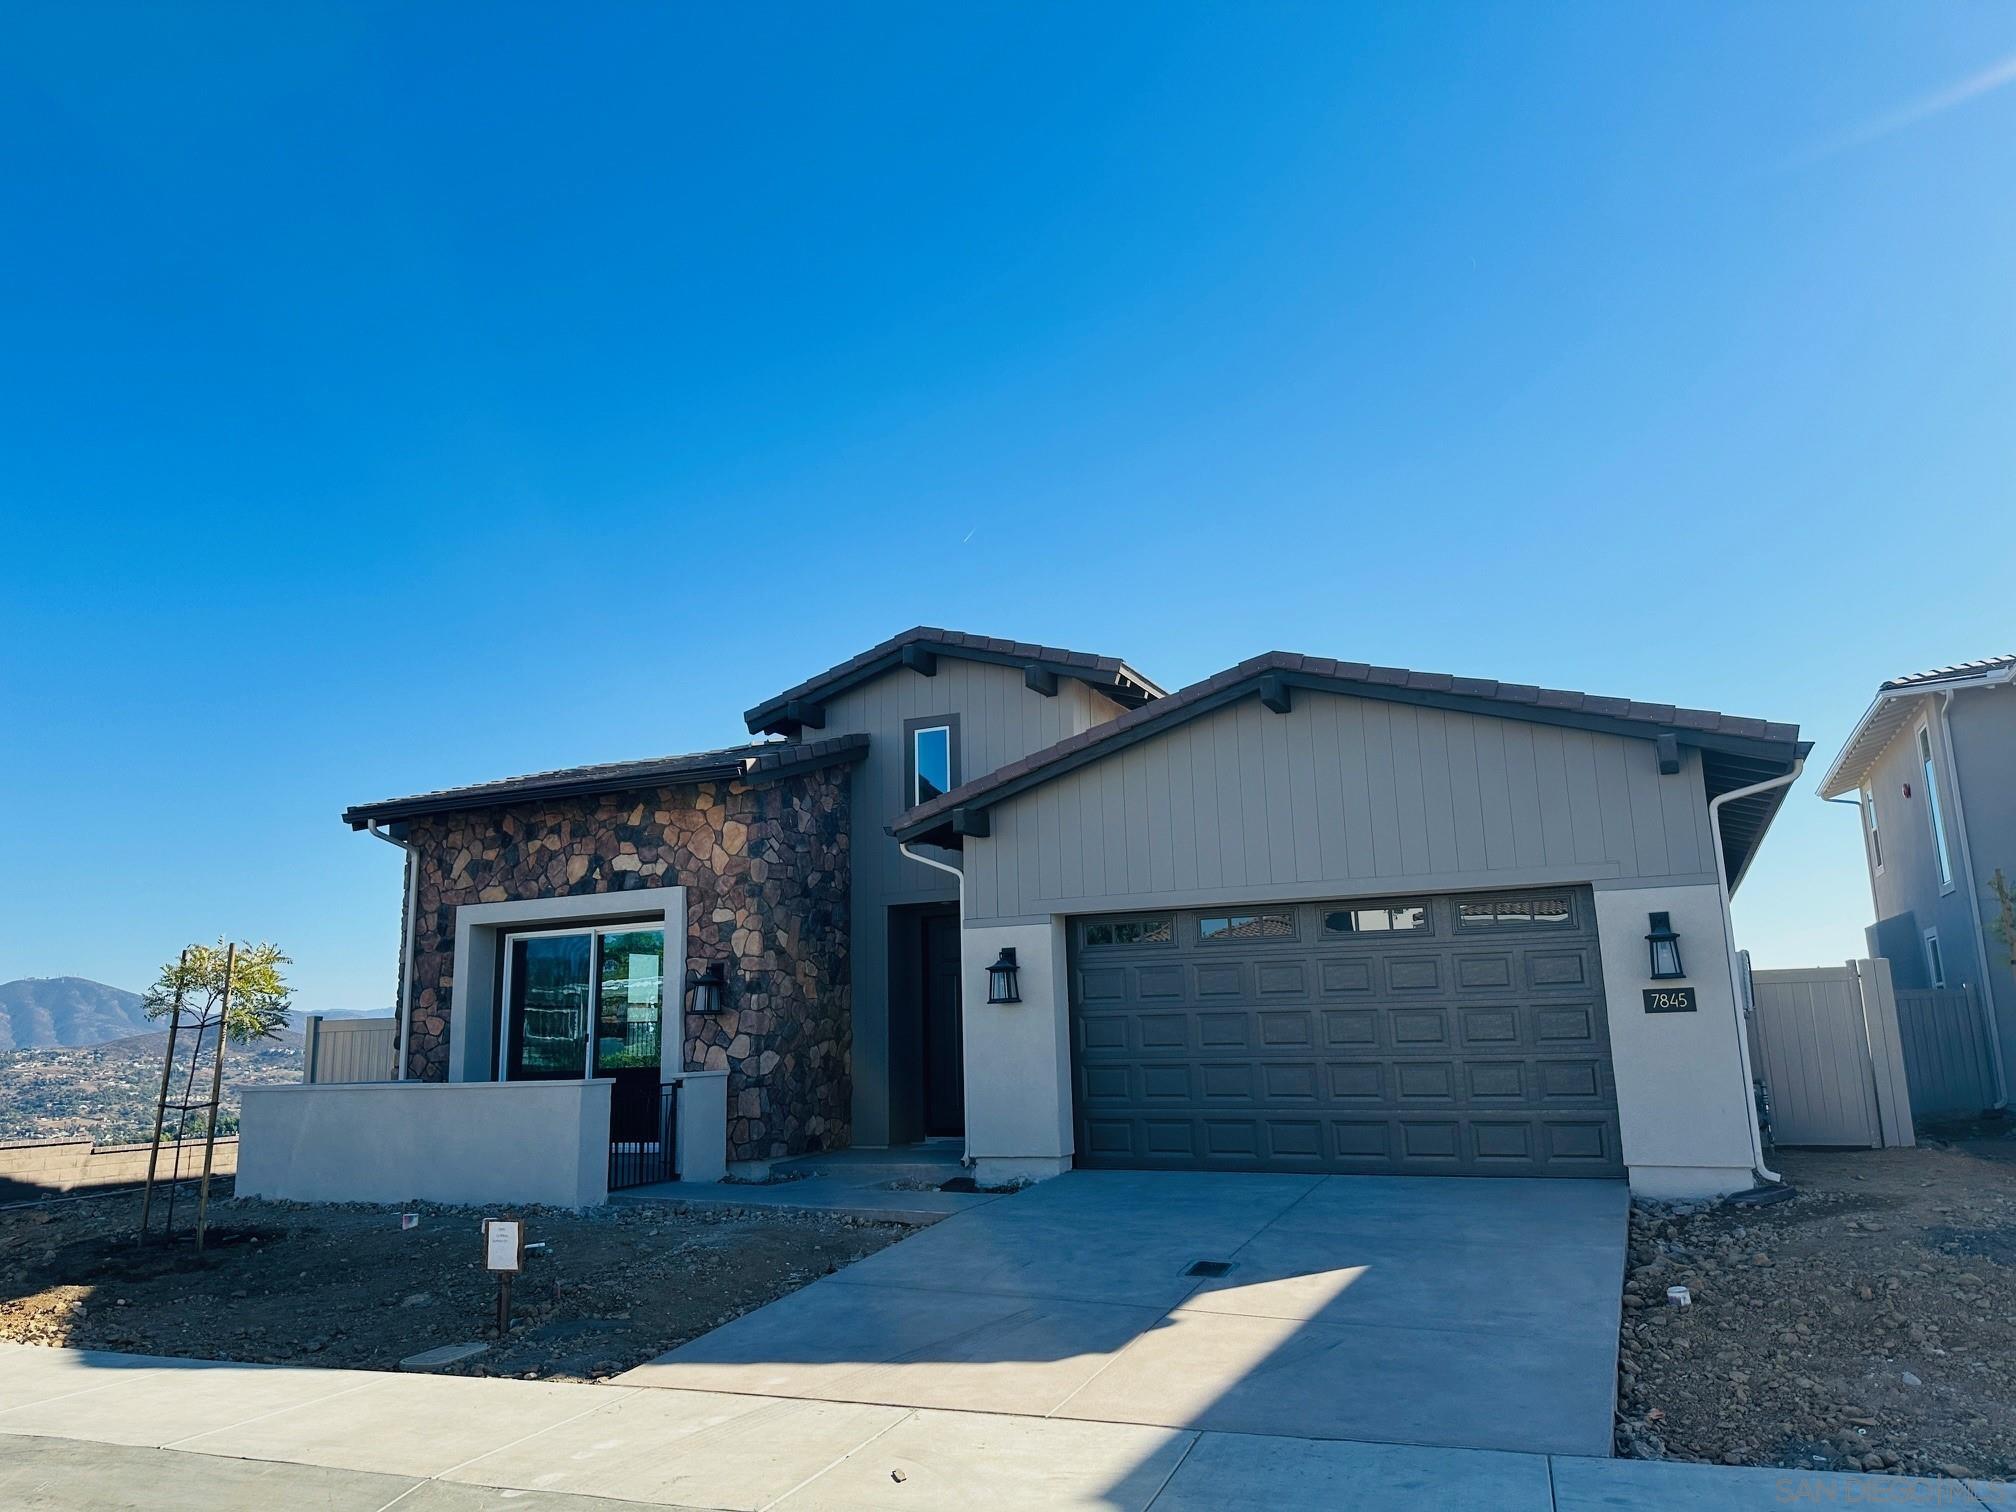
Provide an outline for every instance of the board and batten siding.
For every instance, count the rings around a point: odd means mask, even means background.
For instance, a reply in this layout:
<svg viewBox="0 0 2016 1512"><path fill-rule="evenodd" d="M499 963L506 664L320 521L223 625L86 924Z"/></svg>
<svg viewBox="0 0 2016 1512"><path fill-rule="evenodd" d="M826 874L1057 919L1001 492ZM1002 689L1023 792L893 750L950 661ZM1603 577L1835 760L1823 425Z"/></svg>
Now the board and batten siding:
<svg viewBox="0 0 2016 1512"><path fill-rule="evenodd" d="M948 714L959 716L955 781L968 781L1119 714L1121 707L1079 682L1060 678L1057 696L1046 697L1027 688L1021 669L939 655L935 677L899 667L825 701L825 727L807 732L810 739L865 732L871 745L852 773L851 968L854 1034L854 1138L856 1145L877 1146L921 1137L917 1111L907 1105L906 1083L915 1078L914 1046L890 1044L888 908L958 900L955 878L903 856L885 829L906 807L906 722ZM957 864L957 852L924 851Z"/></svg>
<svg viewBox="0 0 2016 1512"><path fill-rule="evenodd" d="M994 806L991 837L965 846L968 923L1000 923L1139 906L1488 888L1570 880L1612 886L1714 883L1716 865L1698 752L1685 748L1679 774L1661 776L1653 742L1536 723L1297 689L1289 714L1273 714L1252 697L1216 710Z"/></svg>

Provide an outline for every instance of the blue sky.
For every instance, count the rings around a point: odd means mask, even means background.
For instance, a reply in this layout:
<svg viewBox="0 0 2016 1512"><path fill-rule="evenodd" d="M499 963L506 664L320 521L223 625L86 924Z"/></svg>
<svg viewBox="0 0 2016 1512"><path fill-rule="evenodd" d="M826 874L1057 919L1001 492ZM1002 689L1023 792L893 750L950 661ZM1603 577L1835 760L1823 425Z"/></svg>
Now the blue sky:
<svg viewBox="0 0 2016 1512"><path fill-rule="evenodd" d="M1833 4L1669 7L1289 6L17 6L0 59L0 540L0 779L14 798L0 844L0 976L76 973L138 988L184 942L228 933L285 944L307 1009L385 1005L395 977L398 853L339 824L346 803L534 769L723 744L755 700L918 621L1122 654L1172 687L1268 647L1687 703L1802 723L1823 766L1885 675L2010 649L2016 377L2016 11ZM1836 962L1857 948L1869 908L1852 811L1816 802L1810 776L1782 815L1736 907L1760 964Z"/></svg>

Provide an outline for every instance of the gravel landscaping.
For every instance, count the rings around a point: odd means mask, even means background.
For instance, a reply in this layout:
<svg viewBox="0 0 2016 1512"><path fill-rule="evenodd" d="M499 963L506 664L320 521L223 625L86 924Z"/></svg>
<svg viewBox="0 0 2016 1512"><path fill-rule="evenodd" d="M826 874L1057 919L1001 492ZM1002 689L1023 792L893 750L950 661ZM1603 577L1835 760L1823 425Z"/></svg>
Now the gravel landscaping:
<svg viewBox="0 0 2016 1512"><path fill-rule="evenodd" d="M1763 1207L1633 1204L1620 1348L1617 1454L1759 1466L2001 1478L2016 1471L2016 1165L1934 1142L1910 1149L1834 1153L1779 1151L1775 1164L1798 1195ZM1691 1306L1668 1302L1672 1286L1688 1287Z"/></svg>
<svg viewBox="0 0 2016 1512"><path fill-rule="evenodd" d="M138 1194L0 1210L0 1340L252 1362L386 1369L421 1351L472 1342L488 1344L483 1352L441 1369L451 1373L593 1380L631 1367L850 1263L912 1232L908 1227L790 1211L617 1203L587 1212L524 1209L527 1243L539 1244L514 1286L513 1328L501 1344L495 1333L496 1280L484 1269L479 1222L499 1211L420 1206L418 1227L401 1231L399 1208L214 1200L207 1252L136 1245Z"/></svg>

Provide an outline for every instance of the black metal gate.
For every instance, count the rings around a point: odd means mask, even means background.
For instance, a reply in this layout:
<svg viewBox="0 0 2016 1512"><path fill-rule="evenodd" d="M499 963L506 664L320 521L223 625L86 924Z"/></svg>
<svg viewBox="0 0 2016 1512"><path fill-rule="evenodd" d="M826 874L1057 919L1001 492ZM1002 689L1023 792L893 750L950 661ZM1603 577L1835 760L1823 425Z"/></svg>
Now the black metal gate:
<svg viewBox="0 0 2016 1512"><path fill-rule="evenodd" d="M607 1187L612 1191L677 1179L676 1138L676 1114L679 1080L658 1085L617 1077L611 1088L611 1120Z"/></svg>

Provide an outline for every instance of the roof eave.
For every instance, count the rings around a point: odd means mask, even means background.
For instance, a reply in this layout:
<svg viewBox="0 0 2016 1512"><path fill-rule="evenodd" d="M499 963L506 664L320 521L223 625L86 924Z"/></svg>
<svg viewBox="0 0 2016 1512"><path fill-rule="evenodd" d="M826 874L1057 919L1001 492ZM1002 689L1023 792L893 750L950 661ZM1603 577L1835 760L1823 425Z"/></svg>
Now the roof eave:
<svg viewBox="0 0 2016 1512"><path fill-rule="evenodd" d="M1166 695L1166 691L1125 662L1111 659L1103 666L1057 656L1031 655L922 636L899 640L873 658L821 682L818 678L748 709L743 716L751 734L795 735L806 727L806 721L791 711L791 705L817 706L838 695L904 665L904 653L914 647L953 658L1023 669L1037 669L1054 677L1075 680L1130 709Z"/></svg>
<svg viewBox="0 0 2016 1512"><path fill-rule="evenodd" d="M1203 696L1178 705L1165 720L1150 712L1127 728L1087 743L990 790L964 797L960 806L985 810L1076 768L1097 761L1181 723L1262 691L1262 683L1273 681L1291 687L1588 730L1643 740L1671 734L1679 744L1731 757L1775 763L1781 773L1811 746L1797 740L1794 726L1790 738L1744 735L1587 711L1438 690L1430 690L1280 668L1260 658L1248 664L1252 670ZM905 843L944 843L951 811L940 810L908 824L902 815L890 826L890 833Z"/></svg>

